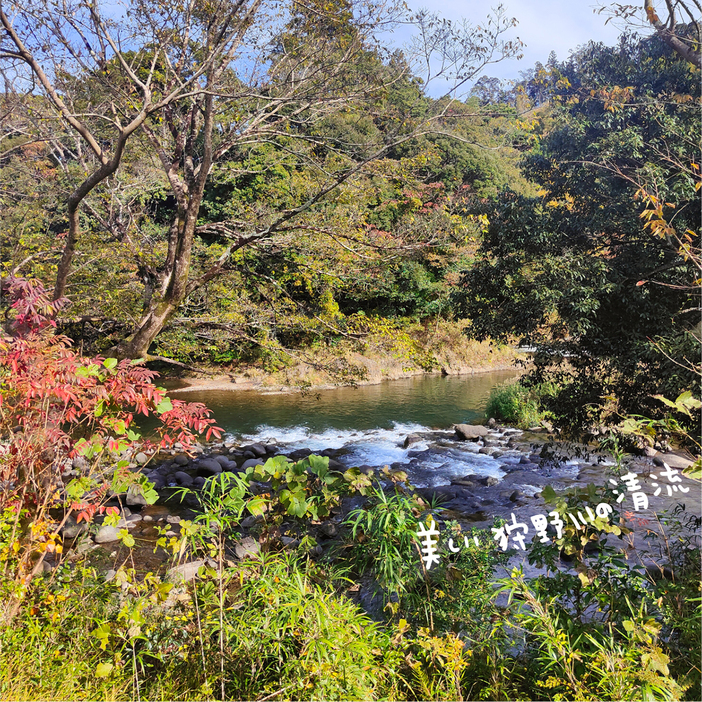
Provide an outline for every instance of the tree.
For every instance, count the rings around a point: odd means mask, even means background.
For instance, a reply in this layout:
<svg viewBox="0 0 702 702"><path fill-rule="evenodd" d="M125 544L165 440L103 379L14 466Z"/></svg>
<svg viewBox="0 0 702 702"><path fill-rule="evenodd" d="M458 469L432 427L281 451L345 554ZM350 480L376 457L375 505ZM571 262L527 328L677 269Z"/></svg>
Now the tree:
<svg viewBox="0 0 702 702"><path fill-rule="evenodd" d="M0 575L17 586L0 613L0 619L11 620L47 553L62 551L60 531L72 514L89 523L98 511L104 512L110 489L117 494L136 488L152 503L158 496L143 475L129 471L129 459L137 449L150 453L179 441L187 449L198 434L220 437L222 430L215 426L205 405L174 400L152 382L158 374L125 360L82 357L72 350L69 340L54 333L53 315L68 302L64 299L53 300L39 281L10 278L4 280L2 293L11 303L5 328L0 333L0 480L3 487L0 497ZM135 432L135 417L151 415L158 418L158 444L144 440ZM77 477L69 479L73 458L83 460Z"/></svg>
<svg viewBox="0 0 702 702"><path fill-rule="evenodd" d="M143 288L143 308L131 334L114 349L119 357L147 357L153 340L189 295L228 270L237 251L294 232L300 215L311 212L348 179L395 146L428 129L451 105L450 99L432 113L411 117L383 100L388 90L407 77L407 63L384 62L375 35L400 17L395 6L364 2L317 5L284 4L255 0L177 3L134 0L122 14L101 14L98 4L81 0L56 4L43 0L7 5L0 17L4 31L0 52L7 83L37 95L45 116L66 127L66 135L77 135L77 147L62 152L69 180L87 171L67 199L68 234L57 273L54 295L59 298L66 286L80 230L80 207L101 188L109 188L128 158L136 164L135 151L154 156L168 192L167 206L159 209L168 219L164 234L149 232L147 249L137 243L132 246ZM307 168L308 182L297 200L281 210L266 209L243 221L222 215L215 221L201 222L201 209L210 176L217 166L236 168L250 150L266 144L290 154ZM441 50L446 58L442 72L460 86L487 63L515 54L520 46L501 37L514 24L500 12L485 27L452 29L427 14L420 17L425 58ZM386 111L393 126L365 144L363 155L345 159L340 148L313 128L352 105L379 118ZM94 200L86 208L97 227L124 241L140 232L116 225L112 212L101 210ZM193 250L199 235L215 239L219 250L193 274Z"/></svg>
<svg viewBox="0 0 702 702"><path fill-rule="evenodd" d="M697 0L665 0L664 19L661 18L657 9L661 5L653 0L644 0L643 5L628 5L617 3L600 7L596 12L609 14L608 22L614 18L623 19L627 26L653 27L658 37L685 60L699 68L702 67L702 4Z"/></svg>
<svg viewBox="0 0 702 702"><path fill-rule="evenodd" d="M590 43L559 68L564 77L551 97L550 128L524 160L524 171L543 189L540 198L526 198L506 193L498 207L487 213L491 223L474 268L465 272L458 300L476 336L516 334L537 348L535 380L556 379L561 389L551 407L565 420L584 427L620 413L660 410L650 396L657 392L673 398L686 389L697 389L699 341L694 333L699 315L699 258L694 253L699 241L699 74L655 37L641 40L625 36L615 48Z"/></svg>

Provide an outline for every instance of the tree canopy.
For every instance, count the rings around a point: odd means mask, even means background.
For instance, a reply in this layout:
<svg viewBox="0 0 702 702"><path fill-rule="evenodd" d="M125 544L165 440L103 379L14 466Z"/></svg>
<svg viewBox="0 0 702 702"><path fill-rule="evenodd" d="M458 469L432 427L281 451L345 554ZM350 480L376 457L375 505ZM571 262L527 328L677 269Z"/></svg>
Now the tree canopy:
<svg viewBox="0 0 702 702"><path fill-rule="evenodd" d="M542 189L536 198L506 192L496 207L487 209L490 224L475 265L464 273L457 298L477 337L515 334L538 349L536 379L555 378L563 389L553 405L580 425L599 420L605 413L640 411L652 404L652 393L675 394L696 384L696 359L699 342L699 259L693 252L699 241L700 206L699 201L700 173L699 72L658 40L625 36L616 48L590 43L558 67L560 77L533 128L534 144L523 160L523 169Z"/></svg>

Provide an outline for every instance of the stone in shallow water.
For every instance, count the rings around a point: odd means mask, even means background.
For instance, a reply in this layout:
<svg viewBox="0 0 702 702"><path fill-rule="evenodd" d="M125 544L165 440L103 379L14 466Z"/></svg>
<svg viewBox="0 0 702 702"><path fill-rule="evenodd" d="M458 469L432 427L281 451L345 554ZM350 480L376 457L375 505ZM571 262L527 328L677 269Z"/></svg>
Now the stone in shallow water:
<svg viewBox="0 0 702 702"><path fill-rule="evenodd" d="M193 486L194 480L192 476L187 473L183 471L177 471L174 476L179 485L183 487L189 488Z"/></svg>
<svg viewBox="0 0 702 702"><path fill-rule="evenodd" d="M488 430L485 426L479 425L457 424L454 428L457 438L461 440L468 440L475 441L479 438L488 435Z"/></svg>
<svg viewBox="0 0 702 702"><path fill-rule="evenodd" d="M262 457L266 456L267 451L264 445L257 443L250 446L249 449L252 452L258 457Z"/></svg>
<svg viewBox="0 0 702 702"><path fill-rule="evenodd" d="M241 466L241 470L246 470L250 467L254 467L258 466L263 465L264 462L259 458L252 458L245 461Z"/></svg>
<svg viewBox="0 0 702 702"><path fill-rule="evenodd" d="M203 476L208 476L220 474L222 471L222 467L218 461L211 459L204 459L199 462L197 467L198 469L198 473Z"/></svg>
<svg viewBox="0 0 702 702"><path fill-rule="evenodd" d="M99 544L110 543L119 540L119 530L127 527L127 523L122 520L120 520L117 527L103 525L98 531L95 537L95 542Z"/></svg>
<svg viewBox="0 0 702 702"><path fill-rule="evenodd" d="M71 517L69 517L61 532L63 540L69 539L73 539L86 531L88 527L85 522L78 523Z"/></svg>
<svg viewBox="0 0 702 702"><path fill-rule="evenodd" d="M418 442L422 441L422 437L416 434L408 434L405 438L401 446L406 449L411 445Z"/></svg>
<svg viewBox="0 0 702 702"><path fill-rule="evenodd" d="M142 491L139 486L131 485L128 490L126 497L126 504L129 506L144 506L148 505L148 502L144 496Z"/></svg>
<svg viewBox="0 0 702 702"><path fill-rule="evenodd" d="M670 467L679 470L683 470L693 464L693 461L673 453L664 453L658 452L653 458L654 464L662 467L664 463Z"/></svg>

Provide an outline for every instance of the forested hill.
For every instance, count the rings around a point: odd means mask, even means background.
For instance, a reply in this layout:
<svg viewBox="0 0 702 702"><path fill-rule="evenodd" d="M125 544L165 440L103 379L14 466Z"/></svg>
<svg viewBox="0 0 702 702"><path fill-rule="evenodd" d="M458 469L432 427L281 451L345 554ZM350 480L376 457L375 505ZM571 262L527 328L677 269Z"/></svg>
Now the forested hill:
<svg viewBox="0 0 702 702"><path fill-rule="evenodd" d="M553 55L512 83L477 77L490 60L511 59L520 47L502 38L511 21L499 14L490 33L454 36L467 52L453 68L455 80L474 77L472 93L433 99L403 53L383 51L374 38L372 16L364 23L342 2L324 15L298 5L257 48L258 65L250 55L229 64L221 52L240 50L236 36L220 35L221 46L207 48L212 72L196 81L202 57L156 14L151 29L162 45L147 42L91 60L79 53L67 64L30 32L24 40L36 63L56 67L43 90L20 92L25 76L18 72L3 97L5 120L1 180L3 273L41 280L71 301L56 318L60 328L87 351L119 356L169 359L191 366L221 365L228 373L243 365L279 371L304 356L338 369L338 379L353 379L355 371L343 358L357 344L390 342L390 348L424 368L438 367L430 345L446 344L464 329L474 337L538 346L536 382L553 381L561 388L549 410L584 425L641 409L655 410L654 393L672 397L696 385L696 347L699 210L699 70L657 38L623 37L617 47L588 44L562 63ZM67 46L103 36L89 21L80 32L56 26ZM438 29L425 18L425 40ZM204 31L197 19L189 18L194 33ZM428 332L443 328L439 341Z"/></svg>

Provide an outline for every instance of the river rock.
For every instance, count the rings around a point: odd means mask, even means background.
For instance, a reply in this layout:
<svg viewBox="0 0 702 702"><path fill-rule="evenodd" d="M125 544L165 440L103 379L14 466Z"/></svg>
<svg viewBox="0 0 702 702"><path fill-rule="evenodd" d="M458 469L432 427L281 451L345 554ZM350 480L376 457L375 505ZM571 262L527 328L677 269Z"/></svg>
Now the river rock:
<svg viewBox="0 0 702 702"><path fill-rule="evenodd" d="M69 517L61 531L61 535L64 540L69 539L74 539L88 529L88 525L84 522L78 523L71 517Z"/></svg>
<svg viewBox="0 0 702 702"><path fill-rule="evenodd" d="M187 466L190 460L189 457L183 454L176 456L173 461L176 464L180 466Z"/></svg>
<svg viewBox="0 0 702 702"><path fill-rule="evenodd" d="M338 531L337 525L331 521L325 521L320 525L319 529L322 534L326 537L331 538L337 535Z"/></svg>
<svg viewBox="0 0 702 702"><path fill-rule="evenodd" d="M82 456L77 456L72 460L72 465L73 469L83 472L89 470L90 466L89 462Z"/></svg>
<svg viewBox="0 0 702 702"><path fill-rule="evenodd" d="M219 462L213 459L203 459L198 463L197 468L199 475L207 477L208 476L217 475L222 472L222 467Z"/></svg>
<svg viewBox="0 0 702 702"><path fill-rule="evenodd" d="M263 457L267 455L266 447L259 443L257 443L250 446L249 449L251 451L255 454L256 457Z"/></svg>
<svg viewBox="0 0 702 702"><path fill-rule="evenodd" d="M153 474L149 479L153 484L155 490L162 490L166 485L166 479L162 476L158 474Z"/></svg>
<svg viewBox="0 0 702 702"><path fill-rule="evenodd" d="M488 435L488 430L485 426L479 425L457 424L454 428L457 439L464 440L476 441L481 437Z"/></svg>
<svg viewBox="0 0 702 702"><path fill-rule="evenodd" d="M187 473L183 471L179 471L174 474L175 479L179 485L183 487L190 488L193 486L194 480L192 476Z"/></svg>
<svg viewBox="0 0 702 702"><path fill-rule="evenodd" d="M206 481L205 477L200 476L198 476L194 478L192 486L195 489L201 489L204 485Z"/></svg>
<svg viewBox="0 0 702 702"><path fill-rule="evenodd" d="M469 476L464 476L464 477L452 480L451 485L458 485L472 489L478 488L478 483L474 481L475 476L471 475Z"/></svg>
<svg viewBox="0 0 702 702"><path fill-rule="evenodd" d="M235 543L234 548L237 557L242 560L248 557L256 556L260 551L260 545L256 540L249 536L247 536L240 541Z"/></svg>
<svg viewBox="0 0 702 702"><path fill-rule="evenodd" d="M197 576L199 568L205 565L205 560L200 559L173 567L167 571L166 579L171 582L178 583L188 582L192 580Z"/></svg>
<svg viewBox="0 0 702 702"><path fill-rule="evenodd" d="M137 464L142 465L146 464L148 462L149 458L144 452L138 452L134 458L134 460Z"/></svg>
<svg viewBox="0 0 702 702"><path fill-rule="evenodd" d="M141 487L136 485L129 486L126 496L126 504L129 506L145 506L149 503L144 496Z"/></svg>
<svg viewBox="0 0 702 702"><path fill-rule="evenodd" d="M416 434L408 434L405 438L401 446L406 449L413 444L422 441L422 437L421 437Z"/></svg>
<svg viewBox="0 0 702 702"><path fill-rule="evenodd" d="M104 525L100 528L95 536L95 542L99 544L110 543L119 540L119 530L127 527L128 523L124 520L120 520L117 527Z"/></svg>
<svg viewBox="0 0 702 702"><path fill-rule="evenodd" d="M244 462L241 466L241 470L246 470L251 467L262 466L265 463L259 458L250 458Z"/></svg>
<svg viewBox="0 0 702 702"><path fill-rule="evenodd" d="M679 470L683 470L693 464L693 461L682 456L672 453L663 453L659 452L652 458L655 465L662 467L666 464L671 468Z"/></svg>

